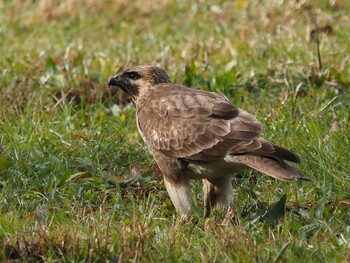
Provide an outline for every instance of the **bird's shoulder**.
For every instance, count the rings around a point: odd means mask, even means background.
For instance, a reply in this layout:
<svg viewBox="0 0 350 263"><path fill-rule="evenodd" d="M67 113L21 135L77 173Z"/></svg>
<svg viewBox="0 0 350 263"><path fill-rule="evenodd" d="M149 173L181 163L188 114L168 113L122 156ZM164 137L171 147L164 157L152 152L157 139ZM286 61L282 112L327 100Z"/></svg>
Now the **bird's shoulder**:
<svg viewBox="0 0 350 263"><path fill-rule="evenodd" d="M139 114L153 114L153 116L165 117L169 117L171 116L179 118L198 117L207 117L209 116L215 118L230 119L236 117L240 110L234 105L224 96L218 93L189 88L185 86L171 83L163 83L150 88L139 100L137 106Z"/></svg>

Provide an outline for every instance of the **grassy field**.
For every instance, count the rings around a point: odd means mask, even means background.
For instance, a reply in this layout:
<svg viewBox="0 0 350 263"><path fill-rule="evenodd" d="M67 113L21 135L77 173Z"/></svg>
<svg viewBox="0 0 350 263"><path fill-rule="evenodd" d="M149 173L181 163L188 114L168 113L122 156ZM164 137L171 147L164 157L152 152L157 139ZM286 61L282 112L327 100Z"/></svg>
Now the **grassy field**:
<svg viewBox="0 0 350 263"><path fill-rule="evenodd" d="M117 1L41 0L35 1L1 0L0 8L0 260L62 262L350 262L350 109L350 5L347 0L323 1L256 1L239 0L233 1ZM247 172L238 175L234 182L236 193L232 201L236 219L232 220L222 211L216 211L210 218L196 217L185 219L178 218L163 185L162 178L136 129L134 107L120 91L109 90L107 82L120 65L157 64L167 70L173 81L201 89L224 93L235 105L255 114L264 125L263 136L298 153L303 161L299 167L313 182L282 182L257 173ZM193 182L197 205L203 210L201 182Z"/></svg>

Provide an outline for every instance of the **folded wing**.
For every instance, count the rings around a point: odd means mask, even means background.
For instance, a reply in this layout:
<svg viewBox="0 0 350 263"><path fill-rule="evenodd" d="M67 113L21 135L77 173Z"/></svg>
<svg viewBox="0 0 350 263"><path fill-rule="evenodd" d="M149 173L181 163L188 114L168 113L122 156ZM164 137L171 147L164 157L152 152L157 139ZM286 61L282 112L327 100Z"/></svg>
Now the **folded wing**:
<svg viewBox="0 0 350 263"><path fill-rule="evenodd" d="M236 148L241 150L243 144L245 149L255 150L262 146L258 140L263 126L258 122L254 116L234 106L223 96L219 94L190 89L185 87L173 84L160 84L153 90L147 103L138 106L137 112L139 128L148 145L152 148L160 151L169 157L176 158L185 158L190 160L207 161L215 160L223 157L229 152Z"/></svg>

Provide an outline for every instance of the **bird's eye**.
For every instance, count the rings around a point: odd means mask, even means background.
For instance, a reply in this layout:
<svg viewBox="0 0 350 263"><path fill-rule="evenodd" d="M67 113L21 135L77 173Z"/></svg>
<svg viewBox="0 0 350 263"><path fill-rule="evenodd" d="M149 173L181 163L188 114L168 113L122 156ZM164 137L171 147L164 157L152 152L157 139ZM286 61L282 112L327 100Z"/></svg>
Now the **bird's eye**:
<svg viewBox="0 0 350 263"><path fill-rule="evenodd" d="M128 72L128 74L127 74L130 79L135 80L139 78L141 76L136 72Z"/></svg>

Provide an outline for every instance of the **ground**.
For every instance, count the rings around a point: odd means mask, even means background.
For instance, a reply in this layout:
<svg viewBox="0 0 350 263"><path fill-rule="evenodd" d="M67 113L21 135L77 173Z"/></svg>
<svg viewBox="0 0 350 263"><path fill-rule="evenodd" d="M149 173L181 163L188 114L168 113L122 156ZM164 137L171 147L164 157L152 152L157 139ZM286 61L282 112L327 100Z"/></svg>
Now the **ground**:
<svg viewBox="0 0 350 263"><path fill-rule="evenodd" d="M177 262L344 262L350 260L350 153L349 149L350 97L350 5L347 0L331 1L206 1L116 1L42 0L35 1L5 0L0 3L0 260L88 262L104 261ZM264 126L263 136L298 153L303 161L298 168L312 178L312 182L282 182L254 172L239 173L233 183L236 190L232 203L233 211L228 213L218 210L209 218L194 216L185 220L177 217L163 184L160 174L136 129L134 107L120 91L108 89L107 81L120 67L146 63L159 65L167 70L172 80L195 88L223 93L237 106L255 114ZM193 183L199 214L203 213L201 183Z"/></svg>

